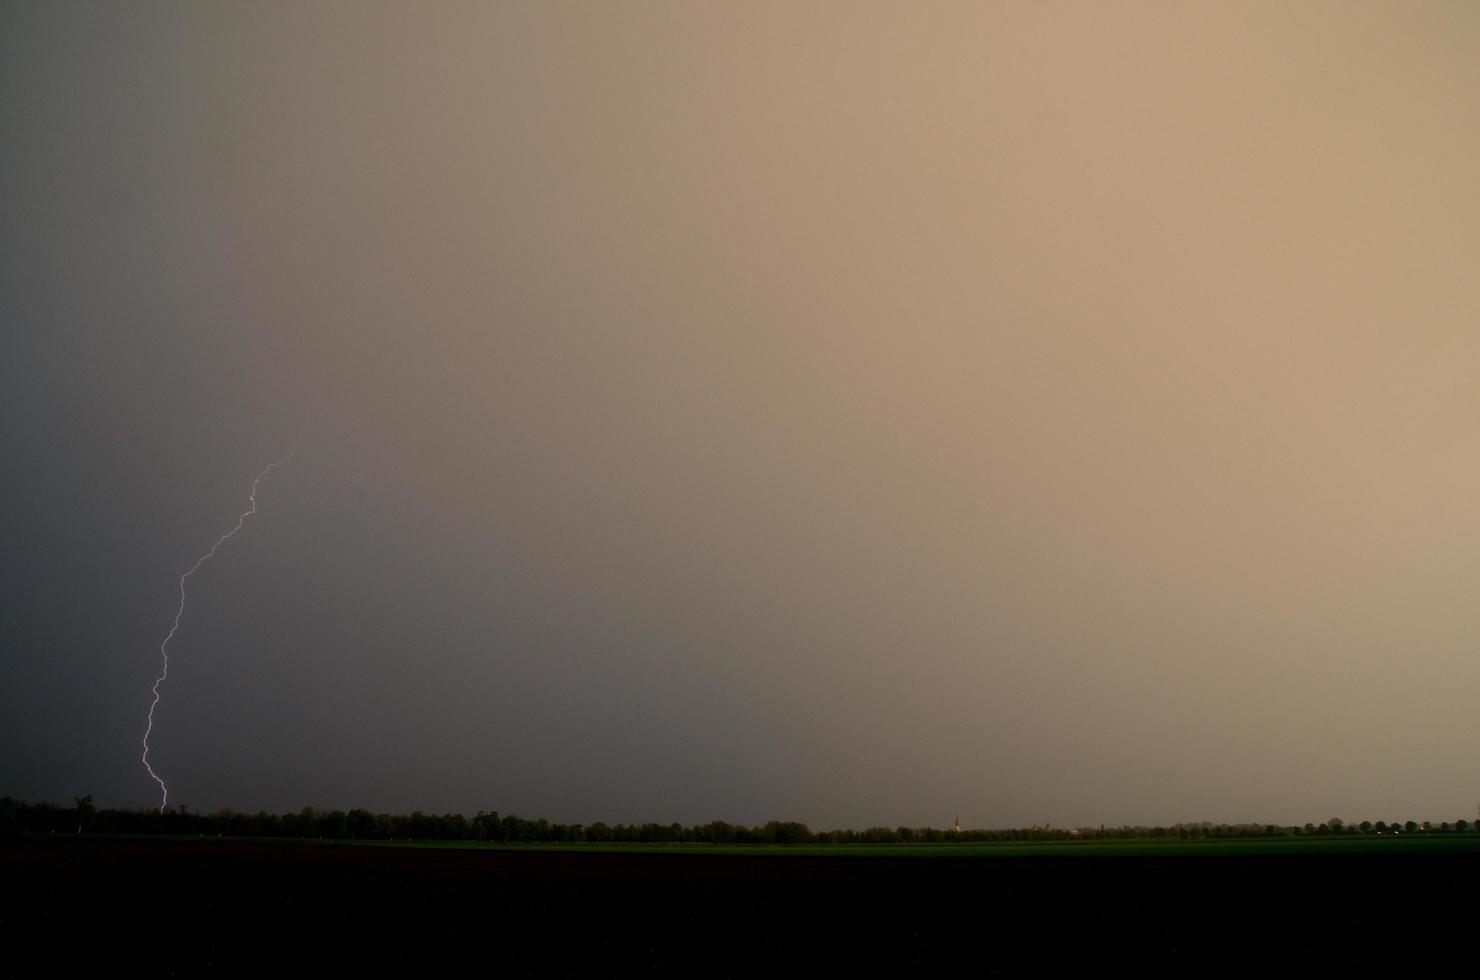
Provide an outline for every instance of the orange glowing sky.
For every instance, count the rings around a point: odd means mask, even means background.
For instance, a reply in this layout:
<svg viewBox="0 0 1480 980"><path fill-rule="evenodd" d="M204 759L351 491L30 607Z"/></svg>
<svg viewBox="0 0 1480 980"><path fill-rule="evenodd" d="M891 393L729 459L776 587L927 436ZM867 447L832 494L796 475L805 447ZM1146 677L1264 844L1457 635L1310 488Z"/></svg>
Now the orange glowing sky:
<svg viewBox="0 0 1480 980"><path fill-rule="evenodd" d="M134 745L174 578L236 515L243 487L311 419L303 451L263 489L256 523L206 577L176 644L155 753L195 805L496 809L567 820L803 819L817 826L962 822L971 826L1194 820L1455 819L1474 805L1480 585L1480 297L1480 15L1466 3L434 4L11 6L0 16L1 224L0 440L10 461L3 521L9 613L0 792L146 803Z"/></svg>

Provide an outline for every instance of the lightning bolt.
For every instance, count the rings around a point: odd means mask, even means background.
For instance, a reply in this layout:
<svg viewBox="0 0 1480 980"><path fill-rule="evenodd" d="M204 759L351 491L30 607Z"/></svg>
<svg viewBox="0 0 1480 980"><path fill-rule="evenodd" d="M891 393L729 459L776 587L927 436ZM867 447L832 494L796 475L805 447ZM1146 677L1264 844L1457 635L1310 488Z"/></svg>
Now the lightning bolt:
<svg viewBox="0 0 1480 980"><path fill-rule="evenodd" d="M260 482L274 469L290 461L296 453L299 439L295 439L288 453L265 467L251 483L248 499L250 507L239 516L235 526L223 535L186 571L180 576L178 586L179 600L172 626L159 647L163 663L162 671L153 684L153 700L149 708L146 729L142 740L143 750L141 761L151 778L159 784L162 796L159 810L162 814L167 806L168 792L166 784L149 763L149 738L152 731L155 709L161 700L160 687L167 680L169 665L167 648L179 628L186 603L186 581L214 556L220 547L239 532L248 518L256 514L256 495Z"/></svg>

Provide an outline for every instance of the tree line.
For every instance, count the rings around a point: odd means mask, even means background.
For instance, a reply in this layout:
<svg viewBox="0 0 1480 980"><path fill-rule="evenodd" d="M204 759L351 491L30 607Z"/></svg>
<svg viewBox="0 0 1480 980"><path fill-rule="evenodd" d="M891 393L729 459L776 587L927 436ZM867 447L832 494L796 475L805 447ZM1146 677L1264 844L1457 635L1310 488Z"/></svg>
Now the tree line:
<svg viewBox="0 0 1480 980"><path fill-rule="evenodd" d="M79 833L361 840L420 840L522 843L685 843L778 845L921 844L1097 840L1184 840L1225 838L1476 833L1476 826L1463 818L1453 822L1385 821L1349 823L1337 818L1304 825L1184 823L1175 825L1065 828L1039 827L959 831L928 827L884 827L814 831L801 822L775 821L753 827L719 821L685 827L679 824L568 824L481 811L475 814L375 813L365 809L322 810L311 807L288 813L219 811L199 814L179 805L165 810L117 808L96 809L90 796L75 799L73 807L0 798L0 838Z"/></svg>

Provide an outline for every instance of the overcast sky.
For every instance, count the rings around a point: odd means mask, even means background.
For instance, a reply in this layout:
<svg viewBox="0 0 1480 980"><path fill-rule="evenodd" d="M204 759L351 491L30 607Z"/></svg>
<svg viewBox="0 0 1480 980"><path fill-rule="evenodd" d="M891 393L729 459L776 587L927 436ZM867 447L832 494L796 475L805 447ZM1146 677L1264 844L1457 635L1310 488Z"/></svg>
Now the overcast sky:
<svg viewBox="0 0 1480 980"><path fill-rule="evenodd" d="M303 433L297 456L262 480L256 516L194 577L156 718L151 762L191 808L496 810L571 822L802 819L814 826L1070 824L1474 818L1480 681L1480 6L1457 3L620 3L72 4L5 3L0 24L0 794L63 801L91 792L102 805L157 805L138 745L181 575L237 519L253 477Z"/></svg>

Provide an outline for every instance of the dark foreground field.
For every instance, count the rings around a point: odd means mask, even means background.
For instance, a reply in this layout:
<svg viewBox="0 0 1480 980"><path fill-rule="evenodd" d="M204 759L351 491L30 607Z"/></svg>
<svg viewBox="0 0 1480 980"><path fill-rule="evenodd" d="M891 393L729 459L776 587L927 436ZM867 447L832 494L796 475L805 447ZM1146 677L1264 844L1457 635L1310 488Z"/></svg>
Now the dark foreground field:
<svg viewBox="0 0 1480 980"><path fill-rule="evenodd" d="M69 975L85 967L163 976L210 973L288 976L305 969L422 975L429 967L467 967L487 975L600 976L631 972L694 976L752 976L785 968L876 973L920 972L959 965L976 975L1038 975L1067 968L1126 966L1145 972L1247 973L1303 969L1350 974L1408 973L1465 964L1472 958L1480 854L1473 850L1422 852L1370 849L1363 853L1186 853L1172 854L886 857L404 848L305 843L71 839L6 845L0 852L0 928L5 976Z"/></svg>

